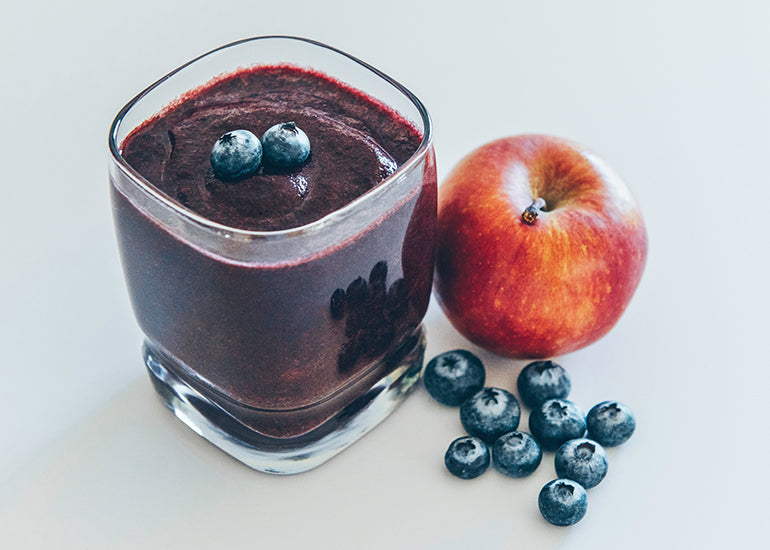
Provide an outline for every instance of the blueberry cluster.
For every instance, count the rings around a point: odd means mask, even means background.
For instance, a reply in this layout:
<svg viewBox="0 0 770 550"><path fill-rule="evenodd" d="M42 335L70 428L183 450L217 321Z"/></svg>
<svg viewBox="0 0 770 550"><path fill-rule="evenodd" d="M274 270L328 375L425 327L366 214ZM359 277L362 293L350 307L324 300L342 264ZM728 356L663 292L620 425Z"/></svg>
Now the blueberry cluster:
<svg viewBox="0 0 770 550"><path fill-rule="evenodd" d="M439 355L426 364L423 381L429 394L442 404L460 407L461 422L468 434L453 441L445 454L445 465L451 473L463 479L475 478L485 472L492 463L499 472L510 477L521 478L532 474L542 461L543 451L555 451L554 464L558 478L545 485L539 493L538 503L542 516L552 524L562 526L573 525L583 518L587 509L587 489L593 488L603 480L608 470L608 460L604 448L619 445L631 436L635 428L635 417L628 407L616 401L605 401L594 406L587 415L574 403L566 399L571 389L570 377L561 366L551 361L538 361L525 366L517 380L517 390L522 401L532 409L529 418L529 433L518 431L521 410L517 398L505 389L484 387L485 371L480 359L466 350L453 350Z"/></svg>
<svg viewBox="0 0 770 550"><path fill-rule="evenodd" d="M345 289L339 288L334 291L330 300L330 313L332 318L339 321L345 320L345 332L346 340L338 357L338 368L342 371L349 371L360 357L373 359L387 351L394 340L406 331L409 308L409 296L404 278L397 279L388 287L386 283L388 268L387 262L379 261L371 269L368 280L360 276L353 280Z"/></svg>
<svg viewBox="0 0 770 550"><path fill-rule="evenodd" d="M310 153L310 143L306 134L292 122L277 124L269 128L260 139L250 131L243 129L233 130L222 135L215 143L211 151L210 160L215 175L222 180L234 180L246 177L256 172L262 163L277 169L287 169L297 167L306 161Z"/></svg>

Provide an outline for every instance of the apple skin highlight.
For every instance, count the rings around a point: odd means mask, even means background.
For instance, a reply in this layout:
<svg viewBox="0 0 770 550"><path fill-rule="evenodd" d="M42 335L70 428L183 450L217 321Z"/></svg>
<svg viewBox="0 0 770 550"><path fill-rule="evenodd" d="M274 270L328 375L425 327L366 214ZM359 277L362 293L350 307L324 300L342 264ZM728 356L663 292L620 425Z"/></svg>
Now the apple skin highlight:
<svg viewBox="0 0 770 550"><path fill-rule="evenodd" d="M500 139L478 148L459 162L439 188L438 245L435 290L438 301L453 326L472 342L497 354L513 358L547 358L574 351L597 341L615 325L629 302L641 278L647 256L647 237L641 211L626 185L599 156L577 143L551 136L527 135ZM541 204L539 198L546 202L530 226L522 216L528 207Z"/></svg>

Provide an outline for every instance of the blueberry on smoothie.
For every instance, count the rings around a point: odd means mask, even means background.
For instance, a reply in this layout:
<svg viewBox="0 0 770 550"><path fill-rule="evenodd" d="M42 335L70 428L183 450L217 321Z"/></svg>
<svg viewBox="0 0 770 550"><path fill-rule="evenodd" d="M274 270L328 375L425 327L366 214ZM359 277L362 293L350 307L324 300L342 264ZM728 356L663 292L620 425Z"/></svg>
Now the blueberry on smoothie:
<svg viewBox="0 0 770 550"><path fill-rule="evenodd" d="M592 488L599 484L607 474L608 466L607 454L601 445L594 441L584 438L569 440L557 450L555 456L555 470L559 477L573 480L579 483L586 489Z"/></svg>
<svg viewBox="0 0 770 550"><path fill-rule="evenodd" d="M529 418L530 431L540 444L544 451L554 451L568 440L583 437L586 430L585 413L576 405L570 401L559 399L551 399L544 402L532 411Z"/></svg>
<svg viewBox="0 0 770 550"><path fill-rule="evenodd" d="M265 164L278 168L296 168L306 161L310 153L310 143L306 134L293 122L286 122L277 124L269 128L262 136Z"/></svg>
<svg viewBox="0 0 770 550"><path fill-rule="evenodd" d="M559 526L572 526L583 518L587 510L587 497L585 489L575 481L567 479L556 479L545 485L539 492L538 503L541 514L549 523Z"/></svg>
<svg viewBox="0 0 770 550"><path fill-rule="evenodd" d="M458 406L471 395L482 389L485 381L485 369L480 359L471 352L464 350L453 350L437 355L427 364L424 371L423 379L426 390L436 401L449 406ZM388 296L390 299L390 290Z"/></svg>
<svg viewBox="0 0 770 550"><path fill-rule="evenodd" d="M635 417L629 407L616 401L605 401L594 406L589 412L586 419L589 437L606 447L618 446L628 440L634 432L636 425Z"/></svg>
<svg viewBox="0 0 770 550"><path fill-rule="evenodd" d="M486 471L490 464L490 453L486 444L482 441L474 437L464 436L453 441L449 447L445 454L445 464L450 473L462 479L471 479L477 477Z"/></svg>
<svg viewBox="0 0 770 550"><path fill-rule="evenodd" d="M528 364L521 372L517 380L517 388L521 399L528 407L532 408L549 399L565 399L569 394L571 387L571 383L568 375L564 368L549 360L547 361L538 361Z"/></svg>
<svg viewBox="0 0 770 550"><path fill-rule="evenodd" d="M263 154L263 148L258 138L251 131L240 129L224 133L215 143L210 154L210 162L215 175L219 178L225 180L231 180L241 178L256 172L261 162Z"/></svg>
<svg viewBox="0 0 770 550"><path fill-rule="evenodd" d="M520 407L518 401L514 395L501 388L485 388L466 399L460 407L460 418L463 426L470 435L478 437L491 445L499 436L517 429L520 419Z"/></svg>
<svg viewBox="0 0 770 550"><path fill-rule="evenodd" d="M507 476L515 478L522 478L530 475L537 469L542 459L542 452L536 440L527 432L514 431L503 435L496 440L492 448L492 460L496 469Z"/></svg>

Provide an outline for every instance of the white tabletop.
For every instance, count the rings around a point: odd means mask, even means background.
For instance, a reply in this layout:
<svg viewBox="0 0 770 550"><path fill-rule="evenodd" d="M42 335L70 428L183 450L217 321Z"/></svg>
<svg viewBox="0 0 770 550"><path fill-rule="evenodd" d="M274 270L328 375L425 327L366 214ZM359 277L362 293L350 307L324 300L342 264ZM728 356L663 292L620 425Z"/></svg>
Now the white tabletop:
<svg viewBox="0 0 770 550"><path fill-rule="evenodd" d="M118 2L14 2L0 19L2 215L0 219L0 341L2 378L0 412L5 421L0 449L0 548L293 548L676 548L757 547L768 510L768 393L770 373L765 345L770 339L770 263L768 226L770 137L770 5L765 2L667 1L507 2L316 2L137 1ZM117 110L141 88L183 62L218 45L248 36L279 33L312 37L355 54L406 84L425 102L434 119L440 179L470 149L504 135L534 132L559 135L583 142L604 155L630 185L643 209L651 242L647 267L638 291L618 325L598 343L558 359L573 376L573 399L586 409L605 398L624 401L636 411L639 429L626 445L609 451L609 477L589 493L589 513L574 528L553 528L539 516L536 501L540 487L555 476L551 453L532 477L514 481L492 470L472 482L455 479L442 466L445 447L462 432L456 412L432 402L422 387L387 421L337 458L309 473L281 478L251 471L191 432L159 403L146 377L139 353L140 336L129 306L116 251L107 193L107 128ZM434 301L427 316L428 356L468 344L448 323ZM487 364L490 383L512 389L523 362L500 359L471 346Z"/></svg>

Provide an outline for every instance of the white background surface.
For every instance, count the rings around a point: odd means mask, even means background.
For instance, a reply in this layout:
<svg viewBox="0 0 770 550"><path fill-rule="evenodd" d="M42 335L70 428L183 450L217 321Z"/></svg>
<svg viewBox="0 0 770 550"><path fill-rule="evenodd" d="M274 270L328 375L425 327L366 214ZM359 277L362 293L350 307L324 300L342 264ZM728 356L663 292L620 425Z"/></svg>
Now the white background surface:
<svg viewBox="0 0 770 550"><path fill-rule="evenodd" d="M0 548L261 548L274 547L365 548L701 548L761 546L768 509L768 427L770 270L767 205L770 201L770 5L765 2L666 1L502 2L423 3L414 1L170 2L140 0L116 3L79 1L15 3L5 7L0 23L0 169L2 190L0 296L0 413L4 419L0 449ZM597 344L559 359L573 376L573 399L587 409L604 398L625 401L637 412L638 431L625 446L611 450L608 479L590 492L588 516L572 529L554 528L540 518L535 501L540 487L555 476L550 453L532 478L513 481L492 470L475 481L457 481L441 464L447 444L462 431L456 412L433 403L421 387L388 421L336 459L307 474L282 479L250 471L192 433L162 407L146 378L116 251L107 196L107 129L116 111L140 89L183 62L218 45L248 36L279 33L305 35L349 51L403 82L425 102L434 119L440 179L467 151L494 138L525 132L551 133L584 142L604 155L626 179L643 207L651 243L646 273L629 309L614 330ZM428 315L429 355L468 344L452 329L433 302ZM523 363L502 360L473 348L487 362L489 382L511 389Z"/></svg>

